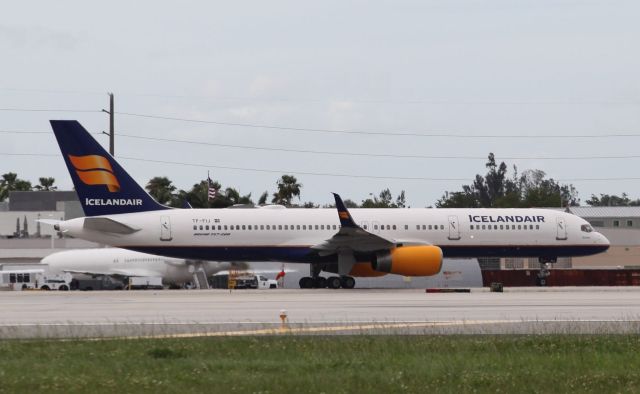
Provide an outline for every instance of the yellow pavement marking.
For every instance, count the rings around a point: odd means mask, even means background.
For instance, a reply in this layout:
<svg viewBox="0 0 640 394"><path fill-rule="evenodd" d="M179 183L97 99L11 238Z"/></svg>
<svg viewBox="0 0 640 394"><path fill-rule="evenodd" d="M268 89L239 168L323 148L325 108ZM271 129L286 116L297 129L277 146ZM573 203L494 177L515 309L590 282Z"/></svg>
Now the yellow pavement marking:
<svg viewBox="0 0 640 394"><path fill-rule="evenodd" d="M348 331L400 329L453 326L488 324L509 324L523 322L520 320L480 320L476 321L445 321L405 323L382 323L339 325L318 326L304 327L283 327L248 330L221 331L186 333L166 334L120 337L126 339L149 339L182 338L209 337L269 335L296 334Z"/></svg>

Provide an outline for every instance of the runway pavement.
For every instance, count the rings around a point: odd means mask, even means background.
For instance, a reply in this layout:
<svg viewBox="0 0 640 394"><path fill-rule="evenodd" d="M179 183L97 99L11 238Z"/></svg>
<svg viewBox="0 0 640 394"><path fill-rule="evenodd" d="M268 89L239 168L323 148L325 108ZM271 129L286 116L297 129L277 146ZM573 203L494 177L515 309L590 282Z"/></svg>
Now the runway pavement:
<svg viewBox="0 0 640 394"><path fill-rule="evenodd" d="M282 334L308 335L349 334L429 334L580 333L640 333L640 288L617 288L508 289L503 293L491 293L481 288L468 293L427 294L424 290L407 289L353 290L200 290L60 292L0 292L0 338L18 338L182 336L257 335ZM281 310L287 310L287 322L283 327L279 317Z"/></svg>

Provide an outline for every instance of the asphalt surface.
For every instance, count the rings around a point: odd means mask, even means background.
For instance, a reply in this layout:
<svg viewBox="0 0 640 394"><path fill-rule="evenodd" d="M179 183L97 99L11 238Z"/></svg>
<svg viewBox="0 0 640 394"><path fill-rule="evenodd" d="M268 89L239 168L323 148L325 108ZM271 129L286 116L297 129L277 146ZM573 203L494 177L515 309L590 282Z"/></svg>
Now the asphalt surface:
<svg viewBox="0 0 640 394"><path fill-rule="evenodd" d="M640 288L594 288L535 289L531 288L506 289L504 293L491 293L483 289L475 289L470 293L427 294L424 290L361 289L345 290L196 290L61 292L0 292L0 338L33 338L207 336L258 335L288 334L293 335L390 334L404 335L423 334L463 334L640 333ZM280 316L282 310L286 310L286 324L282 324Z"/></svg>

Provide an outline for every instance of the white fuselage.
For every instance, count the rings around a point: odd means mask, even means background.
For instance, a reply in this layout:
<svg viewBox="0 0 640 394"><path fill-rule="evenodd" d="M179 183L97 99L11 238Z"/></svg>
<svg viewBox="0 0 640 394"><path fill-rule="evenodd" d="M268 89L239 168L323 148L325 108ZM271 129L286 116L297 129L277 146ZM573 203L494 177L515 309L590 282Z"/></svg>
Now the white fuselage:
<svg viewBox="0 0 640 394"><path fill-rule="evenodd" d="M123 248L172 257L222 261L280 261L305 263L335 261L335 256L320 256L311 248L329 239L339 231L340 223L335 209L286 209L278 207L267 207L255 209L176 209L104 216L137 230L130 234L111 233L84 228L84 217L59 223L60 230L76 237ZM586 221L574 215L560 211L539 209L354 209L350 211L354 221L368 231L392 241L397 245L437 245L442 249L444 257L509 257L513 256L544 257L576 256L595 254L607 249L610 243L603 235L592 230Z"/></svg>
<svg viewBox="0 0 640 394"><path fill-rule="evenodd" d="M190 267L189 263L183 259L159 256L116 248L97 248L95 249L86 249L65 251L52 254L42 259L41 264L47 265L48 271L53 274L57 274L65 272L80 273L91 275L111 275L124 277L131 276L147 276L162 277L165 284L181 284L192 281L194 267ZM216 262L196 262L210 275L222 269L227 269L229 265L222 265Z"/></svg>

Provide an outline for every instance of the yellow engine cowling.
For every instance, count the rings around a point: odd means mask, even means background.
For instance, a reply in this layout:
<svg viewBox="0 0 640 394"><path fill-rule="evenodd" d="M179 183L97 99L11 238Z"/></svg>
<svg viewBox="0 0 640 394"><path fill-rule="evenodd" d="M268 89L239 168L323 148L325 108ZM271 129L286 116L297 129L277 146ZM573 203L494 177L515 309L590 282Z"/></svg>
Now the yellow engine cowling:
<svg viewBox="0 0 640 394"><path fill-rule="evenodd" d="M406 276L431 276L439 273L442 267L442 261L443 257L442 250L436 246L429 245L427 246L406 246L393 249L388 252L378 254L372 264L372 268L377 271L396 274Z"/></svg>
<svg viewBox="0 0 640 394"><path fill-rule="evenodd" d="M387 275L387 273L374 270L371 263L356 263L352 268L349 274L350 276L359 277L379 277Z"/></svg>

